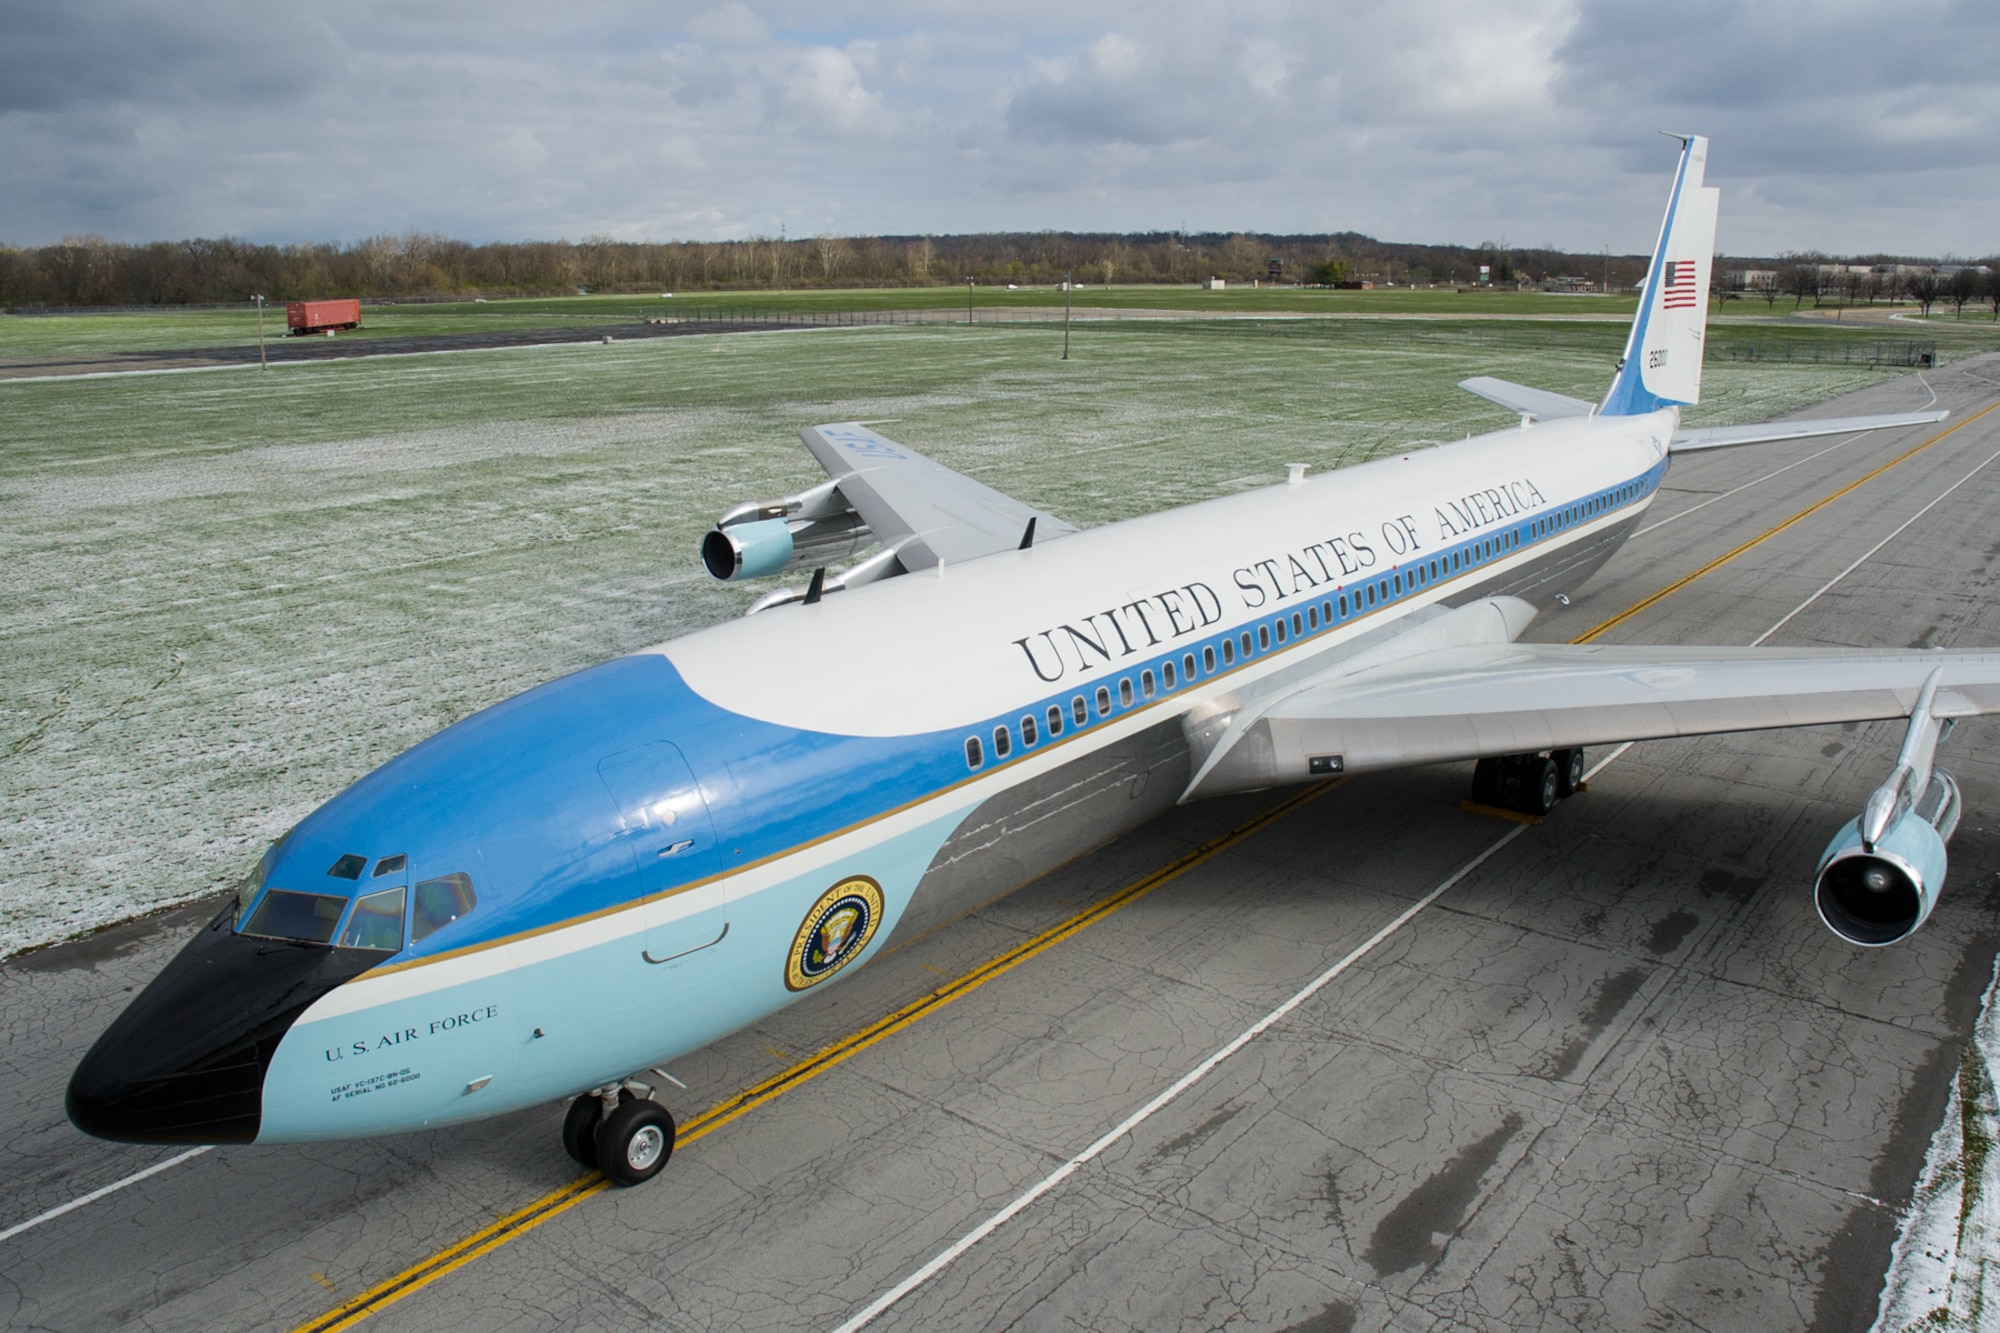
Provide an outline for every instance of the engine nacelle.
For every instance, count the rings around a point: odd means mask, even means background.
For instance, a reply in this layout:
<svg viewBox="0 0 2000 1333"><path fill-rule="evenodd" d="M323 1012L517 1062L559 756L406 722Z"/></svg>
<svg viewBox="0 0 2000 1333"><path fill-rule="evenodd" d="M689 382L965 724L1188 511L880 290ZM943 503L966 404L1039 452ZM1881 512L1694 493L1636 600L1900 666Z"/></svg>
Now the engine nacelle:
<svg viewBox="0 0 2000 1333"><path fill-rule="evenodd" d="M805 564L823 565L853 556L873 539L872 530L846 502L833 481L778 501L745 503L732 508L703 539L701 557L710 575L724 581L763 577Z"/></svg>
<svg viewBox="0 0 2000 1333"><path fill-rule="evenodd" d="M1820 859L1814 897L1821 920L1834 932L1857 946L1878 947L1905 939L1927 920L1942 888L1947 868L1946 843L1958 824L1959 798L1956 783L1942 771L1934 773L1924 798L1898 817L1871 846L1863 837L1864 815L1845 824Z"/></svg>

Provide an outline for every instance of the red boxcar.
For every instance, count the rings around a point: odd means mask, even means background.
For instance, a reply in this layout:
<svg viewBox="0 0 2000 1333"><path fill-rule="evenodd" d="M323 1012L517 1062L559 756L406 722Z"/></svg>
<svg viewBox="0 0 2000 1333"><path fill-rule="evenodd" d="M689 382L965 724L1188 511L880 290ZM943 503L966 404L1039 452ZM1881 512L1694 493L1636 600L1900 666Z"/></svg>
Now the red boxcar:
<svg viewBox="0 0 2000 1333"><path fill-rule="evenodd" d="M288 329L293 334L310 334L335 329L352 329L360 326L360 304L358 299L346 299L294 302L290 302L286 305Z"/></svg>

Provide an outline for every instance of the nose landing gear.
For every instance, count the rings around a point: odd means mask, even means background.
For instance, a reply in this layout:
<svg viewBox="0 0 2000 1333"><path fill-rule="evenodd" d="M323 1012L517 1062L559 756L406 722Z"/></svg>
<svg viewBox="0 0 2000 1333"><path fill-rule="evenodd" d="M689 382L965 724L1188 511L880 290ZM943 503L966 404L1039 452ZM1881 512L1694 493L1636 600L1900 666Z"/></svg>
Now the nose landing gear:
<svg viewBox="0 0 2000 1333"><path fill-rule="evenodd" d="M669 1111L652 1098L653 1089L635 1080L627 1080L578 1096L569 1107L561 1132L564 1150L583 1167L599 1169L614 1185L622 1187L639 1184L657 1175L671 1157L677 1128Z"/></svg>

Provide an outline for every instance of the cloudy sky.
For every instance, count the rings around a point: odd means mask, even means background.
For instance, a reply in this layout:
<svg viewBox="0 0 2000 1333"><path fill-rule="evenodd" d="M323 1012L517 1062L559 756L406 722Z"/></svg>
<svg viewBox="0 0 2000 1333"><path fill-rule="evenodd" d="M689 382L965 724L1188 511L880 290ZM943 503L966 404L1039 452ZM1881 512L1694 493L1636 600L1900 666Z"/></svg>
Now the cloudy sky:
<svg viewBox="0 0 2000 1333"><path fill-rule="evenodd" d="M1357 230L1389 239L1640 251L1650 246L1675 148L1659 129L1711 135L1710 181L1724 189L1720 249L1743 254L1805 248L1983 256L2000 248L2000 5L1988 0L1675 0L1362 0L1097 3L1092 0L716 0L641 2L150 0L0 0L0 242L37 245L82 232L129 240L231 235L260 240L343 240L418 229L478 240L541 238L714 239L746 236L1036 230Z"/></svg>

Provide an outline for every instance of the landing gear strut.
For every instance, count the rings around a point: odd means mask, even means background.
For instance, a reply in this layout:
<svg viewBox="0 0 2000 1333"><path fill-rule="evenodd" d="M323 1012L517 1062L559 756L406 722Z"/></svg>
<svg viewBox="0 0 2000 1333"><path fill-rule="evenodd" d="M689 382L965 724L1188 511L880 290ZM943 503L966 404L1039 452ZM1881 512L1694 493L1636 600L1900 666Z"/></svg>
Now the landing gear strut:
<svg viewBox="0 0 2000 1333"><path fill-rule="evenodd" d="M652 1098L652 1088L631 1079L578 1096L569 1106L561 1132L564 1150L583 1167L599 1169L612 1184L623 1187L648 1181L666 1165L675 1144L676 1126L671 1114Z"/></svg>
<svg viewBox="0 0 2000 1333"><path fill-rule="evenodd" d="M1491 757L1479 760L1474 769L1471 798L1476 803L1538 816L1550 814L1556 803L1580 790L1586 763L1582 747L1532 754Z"/></svg>

